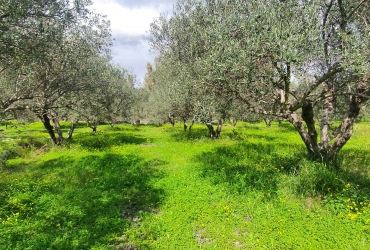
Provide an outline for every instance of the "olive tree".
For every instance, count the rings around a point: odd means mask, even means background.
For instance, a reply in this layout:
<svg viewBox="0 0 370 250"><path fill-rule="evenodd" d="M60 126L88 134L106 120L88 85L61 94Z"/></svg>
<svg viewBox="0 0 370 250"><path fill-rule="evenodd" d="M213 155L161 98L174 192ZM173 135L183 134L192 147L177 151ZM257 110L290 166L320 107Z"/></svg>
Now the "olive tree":
<svg viewBox="0 0 370 250"><path fill-rule="evenodd" d="M164 57L157 57L155 64L155 69L152 74L155 84L150 88L149 95L148 104L151 109L151 114L157 121L161 123L167 120L174 126L176 119L182 122L184 126L184 130L190 129L195 121L194 109L195 105L193 95L194 90L192 86L183 82L187 80L186 71L184 70L179 70L180 65L173 65L173 62ZM191 122L190 126L186 123L189 121Z"/></svg>
<svg viewBox="0 0 370 250"><path fill-rule="evenodd" d="M101 77L98 79L93 79L89 88L83 92L84 96L76 102L78 103L72 107L73 111L77 113L79 117L86 120L89 127L93 128L93 132L96 132L97 126L102 122L109 122L112 128L118 122L128 119L130 116L133 103L134 91L134 85L135 77L126 70L116 65L111 64L108 60L100 61L100 67L95 69L95 73Z"/></svg>
<svg viewBox="0 0 370 250"><path fill-rule="evenodd" d="M229 43L225 37L236 24L226 18L232 17L228 14L236 12L235 5L225 1L179 1L171 18L162 16L151 25L151 41L152 48L167 56L173 62L168 64L176 67L177 75L183 75L181 82L176 89L191 89L190 95L192 96L195 116L201 121L206 124L212 138L219 138L224 121L232 111L233 103L235 103L237 81L246 76L248 64L245 53L239 53L240 43ZM216 130L212 125L217 124Z"/></svg>
<svg viewBox="0 0 370 250"><path fill-rule="evenodd" d="M210 103L217 106L222 116L235 98L245 104L245 111L287 119L296 129L303 141L310 156L327 160L335 159L338 153L352 135L354 121L369 98L370 93L369 74L369 21L370 11L369 0L305 0L301 1L289 0L264 0L260 1L222 0L184 0L178 2L171 17L162 16L151 25L151 44L152 48L180 63L191 73L186 83L192 85L201 90L202 95L197 96L197 100L206 106ZM332 118L337 119L341 113L340 124L336 129L330 128ZM337 112L340 105L342 112Z"/></svg>
<svg viewBox="0 0 370 250"><path fill-rule="evenodd" d="M3 69L0 76L3 80L1 87L2 91L1 96L2 112L5 113L14 110L31 110L43 123L54 143L58 144L62 139L55 113L57 109L73 105L73 98L68 98L74 93L80 92L90 88L93 81L99 81L100 76L94 73L94 65L88 64L94 58L100 57L108 53L111 42L109 23L87 9L88 2L83 0L72 3L65 1L40 2L24 1L15 5L5 5L1 12L1 17L4 21L1 26L4 32L1 33L1 50L5 52L1 65ZM59 140L55 135L51 120L53 120L59 136Z"/></svg>
<svg viewBox="0 0 370 250"><path fill-rule="evenodd" d="M90 14L87 7L91 1L83 0L77 0L72 3L68 0L56 0L52 1L36 0L24 0L14 1L0 0L0 73L10 67L20 66L34 62L35 59L39 57L39 53L46 50L49 42L61 41L64 35L64 31L69 29L82 19L86 19Z"/></svg>

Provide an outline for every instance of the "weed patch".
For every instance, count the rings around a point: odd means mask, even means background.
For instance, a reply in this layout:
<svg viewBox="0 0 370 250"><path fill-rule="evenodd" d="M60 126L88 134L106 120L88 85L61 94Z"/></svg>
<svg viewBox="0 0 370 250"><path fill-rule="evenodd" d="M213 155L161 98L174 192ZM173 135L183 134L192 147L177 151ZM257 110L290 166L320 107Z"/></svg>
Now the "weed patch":
<svg viewBox="0 0 370 250"><path fill-rule="evenodd" d="M125 144L142 144L148 141L147 139L128 134L116 133L108 133L99 132L95 134L88 133L82 134L77 135L75 138L83 148L91 151L98 150L106 150L113 146Z"/></svg>

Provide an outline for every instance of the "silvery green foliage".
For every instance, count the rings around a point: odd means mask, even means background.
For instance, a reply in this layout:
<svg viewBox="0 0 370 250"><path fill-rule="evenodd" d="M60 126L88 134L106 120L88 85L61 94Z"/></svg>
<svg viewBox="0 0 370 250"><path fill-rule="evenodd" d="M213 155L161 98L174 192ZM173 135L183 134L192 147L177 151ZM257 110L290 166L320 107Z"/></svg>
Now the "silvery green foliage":
<svg viewBox="0 0 370 250"><path fill-rule="evenodd" d="M183 81L183 85L191 85L198 107L212 107L222 115L227 111L235 100L242 102L246 112L255 112L261 114L278 116L289 120L297 129L311 154L322 154L334 157L350 137L352 133L353 122L358 115L358 111L366 102L370 94L369 79L369 63L370 59L369 46L369 2L362 0L304 0L300 1L286 0L239 1L235 0L185 0L179 1L170 17L162 16L152 24L150 41L153 48L167 57L178 70L188 72L187 78ZM342 125L331 134L328 129L333 118L338 119L340 113ZM316 119L320 119L320 131L316 131L315 125ZM205 109L199 109L197 113L202 115Z"/></svg>
<svg viewBox="0 0 370 250"><path fill-rule="evenodd" d="M72 2L63 0L55 1L24 1L5 1L0 10L1 27L0 42L1 59L0 66L0 78L4 79L1 86L1 97L2 111L6 112L13 109L29 108L37 104L44 105L45 100L36 100L36 98L47 99L49 107L64 94L86 88L87 78L90 82L93 68L89 64L91 58L107 55L111 41L109 23L88 9L89 1L81 0Z"/></svg>
<svg viewBox="0 0 370 250"><path fill-rule="evenodd" d="M8 67L16 65L22 65L26 63L31 63L37 58L39 53L47 48L47 44L51 42L62 42L64 36L78 23L89 18L90 12L87 7L92 2L84 0L80 0L72 2L67 0L44 1L42 0L22 0L16 1L0 0L0 53L1 69L3 70Z"/></svg>
<svg viewBox="0 0 370 250"><path fill-rule="evenodd" d="M54 142L56 141L53 134L51 125L47 125L61 109L71 109L77 101L83 99L86 95L104 76L98 73L97 65L94 61L109 57L109 48L111 41L109 22L89 9L90 1L80 0L71 2L63 0L49 1L34 1L22 0L20 1L2 1L0 6L0 87L1 91L0 96L3 113L19 110L30 110L44 122Z"/></svg>

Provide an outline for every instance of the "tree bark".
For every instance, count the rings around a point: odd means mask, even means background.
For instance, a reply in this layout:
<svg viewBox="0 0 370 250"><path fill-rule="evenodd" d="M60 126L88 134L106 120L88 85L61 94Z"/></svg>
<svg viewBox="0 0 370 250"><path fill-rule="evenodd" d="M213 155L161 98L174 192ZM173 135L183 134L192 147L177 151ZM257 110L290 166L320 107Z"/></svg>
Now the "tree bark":
<svg viewBox="0 0 370 250"><path fill-rule="evenodd" d="M370 95L370 87L365 87L366 84L369 84L367 78L365 83L360 83L357 87L356 93L360 95L355 95L351 96L351 97L346 117L342 120L341 124L337 130L332 133L337 133L337 136L330 136L330 138L337 138L331 145L328 154L328 159L336 159L337 155L341 149L350 138L353 133L353 128L355 120L358 116L362 106L369 100L365 97Z"/></svg>
<svg viewBox="0 0 370 250"><path fill-rule="evenodd" d="M206 123L206 125L210 133L210 138L214 139L215 138L219 138L219 137L221 133L222 128L224 121L224 120L225 119L221 118L218 123L216 130L214 130L214 128L211 122L210 123Z"/></svg>
<svg viewBox="0 0 370 250"><path fill-rule="evenodd" d="M302 112L302 118L306 124L308 132L308 133L310 139L310 143L314 153L316 154L318 151L318 144L317 139L318 135L315 126L314 114L313 107L313 102L310 100L307 99L303 101Z"/></svg>
<svg viewBox="0 0 370 250"><path fill-rule="evenodd" d="M315 123L314 119L313 106L311 100L304 100L302 108L302 118L307 126L307 131L303 123L295 112L290 112L286 115L289 121L297 130L306 146L310 156L317 160L322 160L328 162L335 160L340 150L352 136L354 123L360 112L362 106L368 101L368 97L370 94L370 88L368 85L368 80L366 80L357 86L356 94L351 97L348 106L348 110L339 127L329 135L329 118L333 108L333 100L331 90L328 90L324 101L324 110L320 125L320 144L317 143L317 132L315 128ZM330 144L330 142L335 139L335 141Z"/></svg>
<svg viewBox="0 0 370 250"><path fill-rule="evenodd" d="M325 96L323 113L320 124L320 142L319 146L322 153L327 154L329 145L329 139L328 135L329 131L329 121L333 108L333 99L332 90L333 86L331 84L324 82L323 84L326 95Z"/></svg>
<svg viewBox="0 0 370 250"><path fill-rule="evenodd" d="M195 120L193 119L189 127L189 133L191 131L193 126L195 122Z"/></svg>
<svg viewBox="0 0 370 250"><path fill-rule="evenodd" d="M187 124L185 118L183 121L184 130L186 133L188 125Z"/></svg>
<svg viewBox="0 0 370 250"><path fill-rule="evenodd" d="M222 127L224 123L224 119L222 117L219 121L216 132L216 138L220 138L219 137L221 133Z"/></svg>
<svg viewBox="0 0 370 250"><path fill-rule="evenodd" d="M39 117L41 120L44 126L49 134L52 141L54 145L58 145L59 143L55 135L53 127L50 122L50 120L46 112L41 115L39 115Z"/></svg>
<svg viewBox="0 0 370 250"><path fill-rule="evenodd" d="M74 130L76 127L78 123L78 121L74 122L72 122L70 128L68 132L67 139L72 139L72 137Z"/></svg>
<svg viewBox="0 0 370 250"><path fill-rule="evenodd" d="M206 123L206 125L208 129L210 134L210 138L212 139L215 138L216 134L212 124L210 123Z"/></svg>
<svg viewBox="0 0 370 250"><path fill-rule="evenodd" d="M292 112L287 115L287 117L288 121L295 127L304 143L310 155L315 155L315 151L311 141L311 138L305 128L303 123L295 112Z"/></svg>
<svg viewBox="0 0 370 250"><path fill-rule="evenodd" d="M93 133L96 133L97 131L98 122L94 122L91 124L88 120L87 122L87 126L91 128L93 131Z"/></svg>
<svg viewBox="0 0 370 250"><path fill-rule="evenodd" d="M169 113L168 118L172 126L173 128L175 124L175 116L170 114Z"/></svg>
<svg viewBox="0 0 370 250"><path fill-rule="evenodd" d="M272 120L266 117L264 117L263 120L264 120L267 127L271 127Z"/></svg>
<svg viewBox="0 0 370 250"><path fill-rule="evenodd" d="M55 117L53 118L52 119L52 120L54 124L55 129L58 135L57 141L58 139L58 144L59 144L64 140L63 135L63 133L60 126L59 119Z"/></svg>

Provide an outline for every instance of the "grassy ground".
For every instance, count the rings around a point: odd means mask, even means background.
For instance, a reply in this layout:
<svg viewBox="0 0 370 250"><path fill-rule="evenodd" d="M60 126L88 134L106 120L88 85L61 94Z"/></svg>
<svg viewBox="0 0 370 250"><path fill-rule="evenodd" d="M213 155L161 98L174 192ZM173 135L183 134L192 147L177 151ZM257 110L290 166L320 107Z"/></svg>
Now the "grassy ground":
<svg viewBox="0 0 370 250"><path fill-rule="evenodd" d="M289 124L267 128L262 124L242 123L233 133L230 126L226 126L219 140L208 140L206 126L196 125L191 133L184 133L180 125L174 128L168 127L118 125L113 130L108 126L99 126L97 135L92 134L89 129L81 126L76 130L73 140L61 147L51 147L41 124L35 123L26 127L10 128L1 133L1 145L9 160L0 168L0 249L218 249L370 249L370 181L369 177L370 147L370 123L356 124L354 136L342 151L339 158L340 170L334 170L327 166L305 160L305 149L298 135Z"/></svg>

